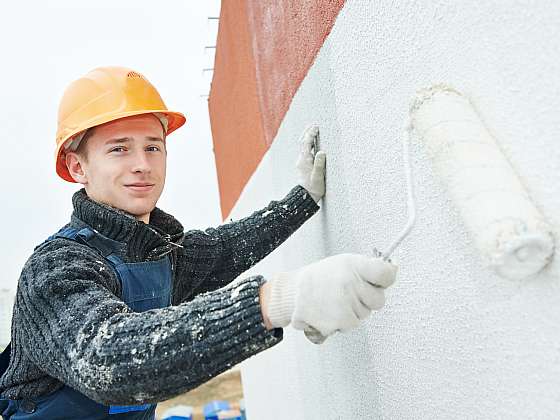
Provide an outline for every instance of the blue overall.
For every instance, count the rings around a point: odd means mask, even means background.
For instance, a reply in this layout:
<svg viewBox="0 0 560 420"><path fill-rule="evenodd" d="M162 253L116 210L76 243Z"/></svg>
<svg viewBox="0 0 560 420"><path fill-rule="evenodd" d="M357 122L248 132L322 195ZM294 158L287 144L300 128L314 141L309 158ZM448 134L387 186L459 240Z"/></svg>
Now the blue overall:
<svg viewBox="0 0 560 420"><path fill-rule="evenodd" d="M116 271L122 286L122 300L132 309L137 312L169 306L171 302L172 278L172 271L170 255L163 256L160 260L146 262L124 263L118 254L123 244L106 237L89 227L78 230L74 228L66 227L51 236L36 248L55 238L66 238L80 242L99 251ZM61 389L47 395L32 399L12 400L0 399L0 412L7 420L45 420L72 419L97 420L101 419L154 420L156 404L150 404L131 406L105 406L90 399L83 394L65 384ZM5 352L9 358L9 347ZM6 354L2 354L5 365ZM0 376L4 373L0 369Z"/></svg>

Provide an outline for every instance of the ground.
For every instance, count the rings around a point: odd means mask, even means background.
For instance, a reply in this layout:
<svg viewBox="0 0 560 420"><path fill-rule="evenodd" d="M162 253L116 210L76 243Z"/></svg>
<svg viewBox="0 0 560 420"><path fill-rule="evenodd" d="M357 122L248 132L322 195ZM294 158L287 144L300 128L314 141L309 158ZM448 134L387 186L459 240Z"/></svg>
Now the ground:
<svg viewBox="0 0 560 420"><path fill-rule="evenodd" d="M178 405L186 405L193 406L194 410L193 420L204 420L202 412L203 406L207 403L213 400L228 400L233 408L239 408L238 404L239 400L243 398L241 378L239 370L231 370L216 377L197 388L191 391L164 402L159 403L156 410L156 418L159 420L164 411L173 406Z"/></svg>

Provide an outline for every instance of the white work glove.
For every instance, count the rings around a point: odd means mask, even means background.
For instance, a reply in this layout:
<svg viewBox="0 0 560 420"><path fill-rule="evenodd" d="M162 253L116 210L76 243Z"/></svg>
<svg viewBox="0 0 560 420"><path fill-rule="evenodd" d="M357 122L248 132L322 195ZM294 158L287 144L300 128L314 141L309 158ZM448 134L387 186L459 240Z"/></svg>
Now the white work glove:
<svg viewBox="0 0 560 420"><path fill-rule="evenodd" d="M316 203L325 195L325 174L326 156L325 152L316 150L319 131L318 126L310 126L304 132L300 141L300 154L296 163L296 167L298 172L299 185L303 186L313 198Z"/></svg>
<svg viewBox="0 0 560 420"><path fill-rule="evenodd" d="M273 327L285 327L291 323L293 328L305 331L309 339L318 344L336 331L344 332L356 327L363 320L369 316L372 310L379 310L384 306L385 300L384 290L395 282L397 267L381 259L358 254L345 253L328 257L293 271L278 274L271 279L270 291L267 304L268 319Z"/></svg>

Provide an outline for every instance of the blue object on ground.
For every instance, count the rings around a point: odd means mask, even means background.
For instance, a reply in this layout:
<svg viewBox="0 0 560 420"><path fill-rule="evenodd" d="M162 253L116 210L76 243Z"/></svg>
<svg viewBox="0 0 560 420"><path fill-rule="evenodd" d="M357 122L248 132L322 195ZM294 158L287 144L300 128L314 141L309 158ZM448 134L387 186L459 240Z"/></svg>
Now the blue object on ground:
<svg viewBox="0 0 560 420"><path fill-rule="evenodd" d="M214 400L216 401L212 401L204 406L203 412L205 420L218 420L218 413L221 411L230 410L230 405L228 401Z"/></svg>
<svg viewBox="0 0 560 420"><path fill-rule="evenodd" d="M193 408L190 406L180 405L172 407L167 410L163 413L162 420L193 420Z"/></svg>

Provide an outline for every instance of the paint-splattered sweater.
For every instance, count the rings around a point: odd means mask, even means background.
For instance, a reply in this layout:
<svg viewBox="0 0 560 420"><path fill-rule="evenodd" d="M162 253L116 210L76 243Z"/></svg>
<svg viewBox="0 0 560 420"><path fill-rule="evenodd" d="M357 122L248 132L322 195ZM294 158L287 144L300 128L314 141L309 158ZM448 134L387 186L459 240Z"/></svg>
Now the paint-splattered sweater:
<svg viewBox="0 0 560 420"><path fill-rule="evenodd" d="M248 217L213 228L185 231L175 218L156 207L150 215L150 224L145 224L124 212L91 200L82 188L72 198L74 209L69 225L73 227L88 225L107 237L126 244L125 263L154 260L167 250L172 250L173 272L172 306L139 313L133 312L121 299L120 285L114 269L95 250L76 242L60 238L52 240L35 251L24 265L18 284L12 324L12 356L9 368L0 379L0 394L7 399L32 398L53 392L66 384L99 403L123 405L163 401L195 387L244 360L280 342L283 334L282 329L267 330L264 326L259 299L259 288L265 280L261 275L236 278L275 249L320 208L303 187L297 185L281 200L272 202L265 208Z"/></svg>

